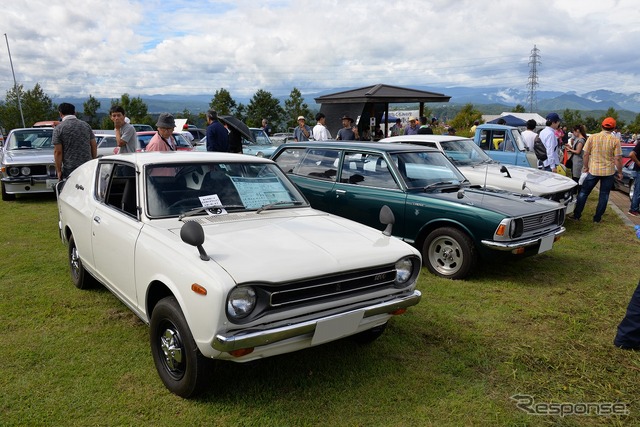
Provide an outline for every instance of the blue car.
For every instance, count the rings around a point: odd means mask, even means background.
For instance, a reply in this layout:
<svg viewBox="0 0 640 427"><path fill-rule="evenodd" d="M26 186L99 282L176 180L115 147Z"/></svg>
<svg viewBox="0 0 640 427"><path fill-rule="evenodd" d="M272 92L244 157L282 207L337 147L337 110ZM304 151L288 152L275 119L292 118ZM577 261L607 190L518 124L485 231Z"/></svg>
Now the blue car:
<svg viewBox="0 0 640 427"><path fill-rule="evenodd" d="M537 168L537 158L533 152L528 151L520 132L519 128L504 125L484 124L477 127L474 142L478 145L494 160L504 164L511 164L520 166Z"/></svg>

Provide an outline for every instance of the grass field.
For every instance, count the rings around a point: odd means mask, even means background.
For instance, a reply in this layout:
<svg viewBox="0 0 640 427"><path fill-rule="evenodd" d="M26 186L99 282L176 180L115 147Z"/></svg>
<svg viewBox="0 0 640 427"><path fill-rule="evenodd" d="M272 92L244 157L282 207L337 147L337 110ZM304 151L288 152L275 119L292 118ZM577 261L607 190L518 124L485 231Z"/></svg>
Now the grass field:
<svg viewBox="0 0 640 427"><path fill-rule="evenodd" d="M104 288L80 292L69 280L66 248L58 239L56 206L53 197L35 197L0 203L0 324L4 328L0 382L0 425L47 425L322 426L597 425L639 425L640 353L617 350L611 343L639 277L640 241L609 209L602 224L567 222L567 234L547 253L510 263L486 265L468 281L439 280L423 269L418 286L423 293L422 303L392 321L384 335L372 345L360 346L346 340L249 364L219 363L209 391L199 399L185 400L170 394L158 379L149 350L148 328ZM597 403L601 411L617 402L628 416L532 415L516 405L533 408L541 414L560 410L552 404L566 403L562 411L580 411L583 403ZM584 214L586 218L595 208L591 199Z"/></svg>

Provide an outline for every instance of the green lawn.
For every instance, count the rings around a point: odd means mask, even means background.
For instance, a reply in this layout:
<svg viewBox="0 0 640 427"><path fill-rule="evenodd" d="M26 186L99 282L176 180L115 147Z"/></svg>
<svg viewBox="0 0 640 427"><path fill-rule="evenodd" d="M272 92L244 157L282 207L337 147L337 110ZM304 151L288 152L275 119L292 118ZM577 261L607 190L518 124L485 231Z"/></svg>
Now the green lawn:
<svg viewBox="0 0 640 427"><path fill-rule="evenodd" d="M601 224L567 222L568 234L545 254L509 263L487 265L467 281L448 281L431 276L424 268L418 286L423 293L422 303L393 320L384 335L372 345L360 346L346 340L249 364L219 363L209 391L197 400L184 400L169 393L159 380L150 354L147 327L104 288L87 291L76 290L69 278L66 248L58 239L56 203L52 197L19 198L14 202L0 202L0 233L2 240L0 263L0 324L3 328L0 386L0 426L21 425L285 426L600 425L639 425L640 405L637 398L640 381L640 353L618 350L611 344L618 324L639 278L640 242L610 209ZM581 403L626 403L629 416L548 416L528 414L516 406L515 394L531 396L536 404L567 403L577 410ZM584 214L587 219L594 208L593 194Z"/></svg>

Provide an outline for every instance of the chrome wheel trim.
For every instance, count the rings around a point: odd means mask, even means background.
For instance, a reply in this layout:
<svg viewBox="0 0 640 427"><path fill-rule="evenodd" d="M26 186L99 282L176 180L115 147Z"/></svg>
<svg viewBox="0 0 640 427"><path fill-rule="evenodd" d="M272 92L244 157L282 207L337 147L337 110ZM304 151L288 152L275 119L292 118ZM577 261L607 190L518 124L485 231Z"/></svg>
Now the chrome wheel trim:
<svg viewBox="0 0 640 427"><path fill-rule="evenodd" d="M181 378L184 374L183 356L184 348L182 345L182 341L178 332L173 325L169 325L159 337L160 343L160 348L162 352L164 365L169 373L176 378Z"/></svg>
<svg viewBox="0 0 640 427"><path fill-rule="evenodd" d="M430 244L428 250L428 259L433 268L443 275L448 276L456 274L461 268L464 260L462 248L456 240L448 236L441 236L434 239Z"/></svg>

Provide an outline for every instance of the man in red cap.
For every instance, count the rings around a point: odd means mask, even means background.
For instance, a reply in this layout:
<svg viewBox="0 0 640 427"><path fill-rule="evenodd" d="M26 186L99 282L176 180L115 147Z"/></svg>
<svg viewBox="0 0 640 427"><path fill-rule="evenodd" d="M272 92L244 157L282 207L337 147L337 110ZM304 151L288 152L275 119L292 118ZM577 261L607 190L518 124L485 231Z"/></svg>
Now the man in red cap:
<svg viewBox="0 0 640 427"><path fill-rule="evenodd" d="M612 131L616 128L616 121L611 117L606 117L602 123L602 131L589 137L583 149L583 173L587 173L577 198L577 202L573 216L574 220L579 220L588 197L590 193L598 182L600 183L599 198L593 221L599 224L606 209L610 192L613 187L616 173L622 180L621 144L619 139L612 135Z"/></svg>

